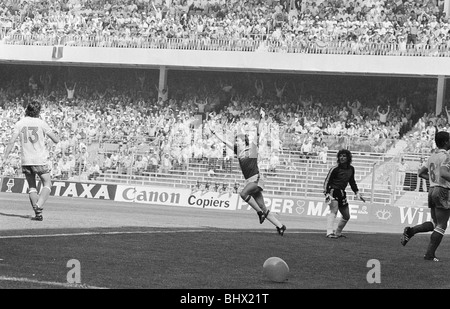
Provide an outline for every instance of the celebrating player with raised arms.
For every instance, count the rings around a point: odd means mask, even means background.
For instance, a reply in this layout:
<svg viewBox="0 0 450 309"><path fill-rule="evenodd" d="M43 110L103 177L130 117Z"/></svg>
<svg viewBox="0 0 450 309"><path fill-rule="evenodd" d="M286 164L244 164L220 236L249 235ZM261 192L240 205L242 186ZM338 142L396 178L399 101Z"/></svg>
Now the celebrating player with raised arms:
<svg viewBox="0 0 450 309"><path fill-rule="evenodd" d="M13 134L5 150L4 157L4 162L8 162L8 157L14 146L16 140L19 139L20 143L21 159L22 170L25 175L29 188L29 198L35 214L34 220L43 221L42 211L44 204L50 195L52 183L50 175L51 167L47 165L48 159L48 153L45 143L45 139L47 136L55 143L59 143L59 137L56 135L45 121L39 118L41 110L41 104L37 101L32 101L27 106L25 112L25 117L17 122L14 127ZM37 192L36 175L39 176L42 183L42 188L40 194Z"/></svg>
<svg viewBox="0 0 450 309"><path fill-rule="evenodd" d="M266 207L262 193L264 186L264 178L258 167L258 153L259 149L258 145L259 135L259 126L257 123L256 136L250 141L249 133L240 132L236 134L234 144L231 143L223 136L218 135L214 130L210 129L211 133L233 150L238 159L241 170L245 179L245 185L240 193L240 197L252 207L258 213L261 225L266 218L275 226L279 235L283 236L286 229L286 226L279 221Z"/></svg>

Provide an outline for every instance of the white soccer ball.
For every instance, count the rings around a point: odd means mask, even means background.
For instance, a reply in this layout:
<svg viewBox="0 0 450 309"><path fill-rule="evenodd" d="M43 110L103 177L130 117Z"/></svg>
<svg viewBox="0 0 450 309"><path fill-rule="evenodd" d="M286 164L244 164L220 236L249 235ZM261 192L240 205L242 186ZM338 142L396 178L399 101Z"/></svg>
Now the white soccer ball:
<svg viewBox="0 0 450 309"><path fill-rule="evenodd" d="M263 267L263 273L265 277L272 281L277 282L284 282L288 280L289 270L289 268L286 262L282 259L278 257L270 257L264 262Z"/></svg>

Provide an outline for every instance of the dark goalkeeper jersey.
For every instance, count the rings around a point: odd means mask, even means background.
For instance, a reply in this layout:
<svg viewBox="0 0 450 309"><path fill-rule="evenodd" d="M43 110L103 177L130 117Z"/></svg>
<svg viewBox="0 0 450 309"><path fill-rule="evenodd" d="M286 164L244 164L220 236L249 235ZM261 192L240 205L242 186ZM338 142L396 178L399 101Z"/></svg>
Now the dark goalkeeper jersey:
<svg viewBox="0 0 450 309"><path fill-rule="evenodd" d="M352 165L339 165L341 164L333 166L328 173L324 183L324 193L326 194L330 193L331 189L344 191L349 183L353 192L358 192L358 188L354 178L355 170Z"/></svg>

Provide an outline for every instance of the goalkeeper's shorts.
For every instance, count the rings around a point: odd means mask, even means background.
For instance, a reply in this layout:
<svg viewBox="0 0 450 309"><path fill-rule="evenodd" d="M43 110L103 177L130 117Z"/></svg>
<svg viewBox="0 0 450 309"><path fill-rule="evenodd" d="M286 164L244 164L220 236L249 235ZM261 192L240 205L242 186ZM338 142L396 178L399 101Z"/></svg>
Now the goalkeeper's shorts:
<svg viewBox="0 0 450 309"><path fill-rule="evenodd" d="M335 189L331 189L330 194L331 197L338 202L338 207L344 207L348 206L348 202L346 197L346 193L345 190Z"/></svg>

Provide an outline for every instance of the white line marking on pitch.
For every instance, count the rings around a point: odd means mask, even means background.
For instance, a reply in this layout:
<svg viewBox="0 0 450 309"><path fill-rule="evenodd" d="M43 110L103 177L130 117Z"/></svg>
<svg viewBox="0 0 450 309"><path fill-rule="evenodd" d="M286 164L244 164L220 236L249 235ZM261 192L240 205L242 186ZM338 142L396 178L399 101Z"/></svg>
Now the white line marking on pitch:
<svg viewBox="0 0 450 309"><path fill-rule="evenodd" d="M48 285L58 287L72 288L89 289L108 289L108 288L92 286L81 284L74 284L57 282L49 281L41 281L32 279L12 277L0 276L0 281L20 282L24 283L28 283L42 285Z"/></svg>
<svg viewBox="0 0 450 309"><path fill-rule="evenodd" d="M110 235L142 234L155 234L159 233L163 234L167 233L187 233L204 232L204 229L197 229L193 230L182 230L160 231L128 231L94 232L72 233L46 234L28 235L14 235L0 236L0 239L8 239L31 238L59 237L84 236ZM290 234L319 234L323 233L323 231L291 231ZM235 233L241 232L242 231L235 230L231 231L221 230L214 230L208 232ZM375 234L377 233L355 232L350 232L348 233L363 234ZM251 232L274 233L271 231L257 231L247 230Z"/></svg>
<svg viewBox="0 0 450 309"><path fill-rule="evenodd" d="M147 234L164 233L168 233L191 232L201 232L205 230L179 230L177 231L127 231L105 232L92 232L74 233L70 233L48 234L26 235L16 235L0 236L0 239L4 239L25 238L35 238L54 237L58 237L81 236L86 236L107 235L111 235L134 234Z"/></svg>

